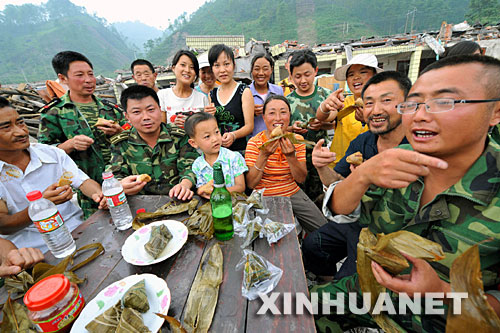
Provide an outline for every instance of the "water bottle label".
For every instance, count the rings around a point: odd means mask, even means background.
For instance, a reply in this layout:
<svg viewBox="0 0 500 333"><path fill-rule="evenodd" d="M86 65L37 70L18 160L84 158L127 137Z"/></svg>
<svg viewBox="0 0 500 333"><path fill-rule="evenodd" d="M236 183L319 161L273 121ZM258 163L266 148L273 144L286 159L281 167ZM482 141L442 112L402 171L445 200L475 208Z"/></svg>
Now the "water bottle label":
<svg viewBox="0 0 500 333"><path fill-rule="evenodd" d="M123 204L127 201L125 193L123 191L113 196L106 196L108 207L111 208L122 205Z"/></svg>
<svg viewBox="0 0 500 333"><path fill-rule="evenodd" d="M56 212L55 214L45 219L37 221L33 221L33 222L37 228L40 233L45 233L53 231L57 229L63 225L64 223L63 219L59 212Z"/></svg>

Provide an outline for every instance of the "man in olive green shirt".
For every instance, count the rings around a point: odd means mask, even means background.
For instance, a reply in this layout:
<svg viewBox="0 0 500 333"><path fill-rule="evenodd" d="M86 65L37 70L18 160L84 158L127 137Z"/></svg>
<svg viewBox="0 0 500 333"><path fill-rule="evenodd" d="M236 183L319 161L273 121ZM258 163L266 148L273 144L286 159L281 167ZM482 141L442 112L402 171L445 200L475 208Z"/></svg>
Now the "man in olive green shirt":
<svg viewBox="0 0 500 333"><path fill-rule="evenodd" d="M391 291L391 298L397 310L397 294L406 294L410 297L421 294L423 299L431 293L450 293L450 269L455 259L476 243L479 251L482 280L486 293L485 298L496 313L500 314L499 276L500 268L500 215L500 144L487 133L500 122L500 60L478 55L446 58L428 66L414 84L405 102L398 104L409 145L388 149L364 162L340 183L331 185L325 197L323 209L329 219L333 214L350 215L351 219L359 218L358 223L372 232L389 234L402 230L412 232L440 244L445 254L445 259L430 263L424 260L406 256L412 267L409 275L392 275L374 261L370 264L372 272L379 285ZM383 330L392 331L444 332L447 321L446 310L443 314L428 314L389 315ZM354 318L355 325L375 325L370 315L355 316L335 314L328 318L323 317L318 321L319 331L348 330L343 324ZM321 299L325 293L334 294L360 291L358 273L332 283L314 287L310 292L317 292Z"/></svg>
<svg viewBox="0 0 500 333"><path fill-rule="evenodd" d="M64 150L87 175L98 183L102 183L102 173L110 159L110 137L122 131L121 125L125 124L123 113L114 105L98 98L94 94L96 86L96 79L94 75L92 63L82 54L72 51L65 51L57 53L52 60L53 67L61 82L69 87L69 91L59 99L55 99L42 108L39 129L38 139L40 143L55 145L59 148ZM96 204L78 192L79 203L87 219L97 208ZM107 119L102 126L95 126L99 118Z"/></svg>
<svg viewBox="0 0 500 333"><path fill-rule="evenodd" d="M129 195L139 194L167 194L171 197L175 197L182 200L190 199L193 195L191 189L196 182L195 176L191 169L191 165L199 155L188 143L188 138L183 129L171 124L165 124L161 122L161 113L157 94L149 87L136 85L128 88L122 93L121 103L126 111L125 115L133 128L112 138L112 158L107 170L113 172L116 178L121 180L125 193ZM148 174L152 179L147 183L138 179L139 174Z"/></svg>

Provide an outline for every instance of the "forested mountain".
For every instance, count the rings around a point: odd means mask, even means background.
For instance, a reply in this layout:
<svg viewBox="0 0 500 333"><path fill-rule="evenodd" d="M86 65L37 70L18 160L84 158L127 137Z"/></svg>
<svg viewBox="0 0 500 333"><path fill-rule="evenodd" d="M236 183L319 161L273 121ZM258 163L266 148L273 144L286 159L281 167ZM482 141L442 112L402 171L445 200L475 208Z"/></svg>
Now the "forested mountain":
<svg viewBox="0 0 500 333"><path fill-rule="evenodd" d="M73 50L85 54L91 61L97 74L112 75L115 69L127 67L133 59L134 54L124 41L118 32L103 19L96 16L89 15L83 7L76 6L68 0L48 0L48 2L39 6L28 4L19 6L7 5L0 15L0 83L12 83L43 80L55 77L51 64L51 59L57 52L65 50Z"/></svg>
<svg viewBox="0 0 500 333"><path fill-rule="evenodd" d="M160 41L150 41L147 48L148 58L158 64L164 64L169 56L178 49L185 46L185 35L225 35L244 34L247 41L251 37L261 40L270 40L271 44L280 43L287 39L309 44L341 41L359 38L363 36L386 35L408 32L413 28L413 32L438 29L443 21L458 23L463 21L468 10L469 0L361 0L355 1L331 0L210 0L188 17L184 15L175 20L170 28L174 33Z"/></svg>
<svg viewBox="0 0 500 333"><path fill-rule="evenodd" d="M163 33L162 31L154 27L145 24L138 21L129 21L125 22L112 23L112 26L123 36L125 41L134 49L136 49L143 53L144 50L144 44L150 39L154 40L158 38L162 37Z"/></svg>

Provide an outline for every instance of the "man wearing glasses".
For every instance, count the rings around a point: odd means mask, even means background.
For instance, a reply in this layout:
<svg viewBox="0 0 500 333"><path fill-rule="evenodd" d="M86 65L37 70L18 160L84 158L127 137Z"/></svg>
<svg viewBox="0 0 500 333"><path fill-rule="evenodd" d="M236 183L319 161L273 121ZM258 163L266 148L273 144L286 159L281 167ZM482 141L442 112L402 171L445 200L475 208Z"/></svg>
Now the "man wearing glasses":
<svg viewBox="0 0 500 333"><path fill-rule="evenodd" d="M410 146L406 145L384 151L357 167L348 177L337 185L332 195L326 198L330 210L337 214L352 214L356 208L359 218L358 223L376 233L391 233L402 229L413 232L441 244L446 256L444 260L432 264L420 259L408 258L413 267L409 276L392 276L376 263L372 264L372 272L379 283L396 294L407 293L411 298L415 293L450 292L449 273L452 262L472 245L487 241L487 246L479 246L481 271L488 302L499 315L500 305L498 289L498 274L500 266L500 213L500 145L488 135L489 129L500 122L500 60L485 56L474 55L446 58L427 67L411 89L406 101L397 105ZM391 315L390 318L404 329L414 331L416 326L422 331L444 331L446 323L445 315L415 315L407 316ZM324 292L332 294L351 292L357 292L358 275L354 274L333 283L315 287L311 291L318 292L320 300ZM337 324L345 323L345 318L337 315L322 321L334 320ZM365 316L364 325L376 325Z"/></svg>
<svg viewBox="0 0 500 333"><path fill-rule="evenodd" d="M138 85L142 85L151 88L158 93L159 89L156 85L156 80L157 74L153 66L149 61L142 59L137 59L132 62L131 66L132 76Z"/></svg>
<svg viewBox="0 0 500 333"><path fill-rule="evenodd" d="M411 87L411 82L406 75L393 71L385 71L375 75L368 80L364 86L361 93L364 102L363 117L367 122L370 131L361 134L352 141L347 149L346 154L332 170L329 164L336 159L336 154L330 151L327 147L323 147L323 139L319 140L312 152L312 161L319 175L324 186L327 187L334 182L349 176L354 166L347 162L347 157L353 153L360 152L366 161L382 151L396 147L401 144L408 144L402 124L402 116L397 110L397 105L405 101ZM305 268L323 280L330 280L334 275L336 280L351 275L356 272L356 261L357 245L361 228L358 223L344 223L344 216L332 216L326 206L323 210L327 219L334 222L325 224L306 237L302 244L302 248ZM347 257L338 272L335 265L341 260ZM330 187L330 193L334 187Z"/></svg>

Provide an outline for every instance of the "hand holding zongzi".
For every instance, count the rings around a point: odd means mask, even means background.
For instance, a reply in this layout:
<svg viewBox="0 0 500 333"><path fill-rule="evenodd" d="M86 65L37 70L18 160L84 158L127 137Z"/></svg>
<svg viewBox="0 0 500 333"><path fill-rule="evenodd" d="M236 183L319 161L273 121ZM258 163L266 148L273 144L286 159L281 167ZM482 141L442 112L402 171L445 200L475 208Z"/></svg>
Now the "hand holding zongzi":
<svg viewBox="0 0 500 333"><path fill-rule="evenodd" d="M374 261L372 261L372 271L378 283L386 288L398 293L406 293L409 297L413 297L415 293L420 293L422 294L434 292L442 292L446 293L451 291L450 285L439 278L437 274L430 264L425 259L417 259L403 253L401 254L413 265L411 273L408 275L393 276L387 272L378 264Z"/></svg>

